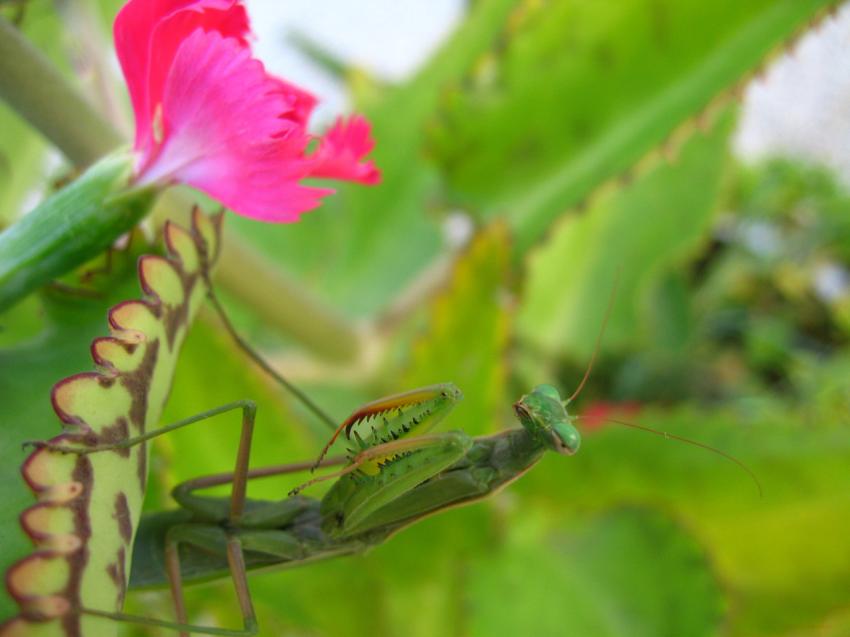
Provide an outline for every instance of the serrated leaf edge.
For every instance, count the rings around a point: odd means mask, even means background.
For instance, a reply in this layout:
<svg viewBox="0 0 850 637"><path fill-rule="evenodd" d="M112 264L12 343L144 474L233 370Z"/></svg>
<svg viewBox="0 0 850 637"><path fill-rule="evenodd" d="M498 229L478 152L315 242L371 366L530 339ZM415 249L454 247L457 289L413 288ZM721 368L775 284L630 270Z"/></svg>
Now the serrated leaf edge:
<svg viewBox="0 0 850 637"><path fill-rule="evenodd" d="M129 371L120 367L115 354L121 350L131 357L138 349L157 343L157 338L132 320L140 313L146 318L153 317L163 326L170 354L175 355L182 339L176 334L179 328L188 326L194 286L206 287L205 269L216 261L220 253L222 212L209 217L195 207L190 231L169 222L162 231L168 256L144 255L137 260L138 279L146 298L119 303L108 312L109 336L93 339L90 350L97 371L79 373L58 381L51 392L51 403L65 431L47 442L67 446L89 446L145 432L147 407L134 416L131 412L119 428L92 425L74 411L69 397L78 385L94 382L106 387L128 382L146 398L156 367L155 359L138 379L129 379L142 364ZM12 565L5 574L6 589L19 606L19 614L0 625L0 635L7 637L30 634L34 624L54 623L58 634L72 636L81 635L80 614L74 610L86 605L80 595L80 587L95 529L91 527L93 506L104 506L103 502L91 503L94 477L91 455L62 454L43 447L35 450L22 464L22 476L38 501L20 514L20 525L36 546L31 554ZM110 564L117 591L114 610L120 610L126 588L132 539L140 511L131 511L119 494L115 499L113 515L115 527L97 532L121 536L123 546ZM150 274L155 269L178 277L182 294L181 302L170 303L162 298L164 290ZM147 474L146 445L138 445L138 489L143 493ZM60 515L73 526L59 531L54 527ZM132 454L130 449L100 453Z"/></svg>

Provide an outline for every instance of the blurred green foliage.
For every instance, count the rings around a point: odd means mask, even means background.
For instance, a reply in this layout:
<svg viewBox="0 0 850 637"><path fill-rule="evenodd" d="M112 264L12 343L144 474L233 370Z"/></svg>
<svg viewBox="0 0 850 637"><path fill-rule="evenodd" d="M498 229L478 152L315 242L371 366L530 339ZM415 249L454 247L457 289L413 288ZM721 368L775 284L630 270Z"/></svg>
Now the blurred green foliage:
<svg viewBox="0 0 850 637"><path fill-rule="evenodd" d="M788 159L742 167L728 152L736 115L727 98L759 65L830 3L812 0L732 2L642 0L614 3L479 0L455 34L415 77L398 86L379 86L351 71L355 95L374 123L384 184L377 189L347 188L296 226L271 227L231 216L229 227L365 329L368 344L362 359L342 368L307 358L292 338L271 333L249 306L235 308L241 325L281 368L341 419L361 402L420 384L454 380L467 397L444 426L481 434L514 425L510 404L535 383L556 382L567 394L578 382L592 352L616 281L617 293L597 365L576 406L617 413L618 404L637 405L636 421L711 444L747 462L764 486L764 497L737 467L706 451L607 424L594 426L576 458L547 457L524 478L486 503L428 518L367 555L251 577L263 635L499 635L811 637L847 634L850 547L845 538L850 519L850 347L850 198L827 171ZM0 383L11 442L3 445L5 501L20 507L29 495L17 479L19 439L47 437L56 429L46 392L63 375L88 368L87 341L103 330L103 311L111 299L137 297L129 277L96 300L33 298L2 317ZM328 435L240 354L210 315L188 337L164 420L172 421L234 399L250 397L260 404L254 465L311 458ZM181 480L231 468L238 430L222 419L156 441L147 506L169 507L168 489ZM45 183L42 142L10 119L1 154L15 178L0 176L0 221L30 187ZM190 613L197 618L235 626L239 616L228 581L188 590ZM127 610L169 616L166 593L132 595ZM16 518L0 524L5 564L22 548ZM279 497L291 485L284 480L252 484L256 496ZM448 230L470 226L472 236L460 250ZM44 335L34 338L34 316L44 325ZM129 626L125 634L153 634ZM32 0L32 11L50 9Z"/></svg>

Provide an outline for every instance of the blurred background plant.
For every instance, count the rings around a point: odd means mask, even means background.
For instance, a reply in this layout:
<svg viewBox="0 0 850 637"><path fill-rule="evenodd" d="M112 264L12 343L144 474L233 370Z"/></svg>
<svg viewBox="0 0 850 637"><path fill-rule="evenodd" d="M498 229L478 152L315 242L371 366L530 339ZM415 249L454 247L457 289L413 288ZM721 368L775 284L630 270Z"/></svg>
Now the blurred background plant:
<svg viewBox="0 0 850 637"><path fill-rule="evenodd" d="M360 635L833 636L849 633L850 416L850 286L850 200L841 178L792 145L778 157L753 158L760 117L781 118L783 109L747 108L740 132L738 97L771 58L790 49L799 34L814 42L847 35L850 14L826 19L827 1L808 0L576 2L572 0L436 2L427 22L410 3L364 3L362 25L349 23L345 42L322 39L353 10L330 2L249 2L259 33L259 49L273 70L315 90L328 89L332 107L343 104L342 86L373 122L384 182L378 189L346 188L297 225L269 226L229 215L225 243L237 252L219 268L219 291L244 334L341 421L356 405L383 394L438 381L457 382L467 396L444 426L482 435L514 425L510 404L535 383L556 382L566 393L576 385L589 359L616 278L621 282L596 369L576 407L588 420L586 443L576 458L548 458L492 501L425 520L369 554L251 578L263 634ZM117 299L135 297L131 253L99 280L92 299L66 294L56 285L0 316L2 419L13 435L3 438L3 564L13 561L22 544L15 509L32 501L18 475L19 440L56 427L46 395L60 377L89 367L87 340L104 332L104 309ZM328 433L246 360L209 311L192 330L181 358L164 421L178 419L233 399L251 397L260 404L255 465L314 457ZM126 114L109 47L108 28L121 2L3 1L1 12L85 90L106 122L126 131ZM7 225L74 170L10 110L0 104L0 226ZM168 491L177 481L231 467L238 432L217 426L178 432L156 441L147 507L169 506ZM744 474L710 453L612 425L605 418L623 418L703 441L736 455L757 473L765 489L762 498ZM198 620L235 625L239 616L227 582L189 590L190 610ZM414 68L379 66L411 47L405 24L436 48ZM844 130L799 117L791 123L802 139L826 136L842 148ZM131 595L129 610L169 615L167 594ZM376 68L349 51L352 39L383 53ZM255 495L281 498L287 483L258 483ZM314 18L299 30L280 22L300 11ZM287 55L273 53L288 27ZM173 212L166 203L154 215L158 222Z"/></svg>

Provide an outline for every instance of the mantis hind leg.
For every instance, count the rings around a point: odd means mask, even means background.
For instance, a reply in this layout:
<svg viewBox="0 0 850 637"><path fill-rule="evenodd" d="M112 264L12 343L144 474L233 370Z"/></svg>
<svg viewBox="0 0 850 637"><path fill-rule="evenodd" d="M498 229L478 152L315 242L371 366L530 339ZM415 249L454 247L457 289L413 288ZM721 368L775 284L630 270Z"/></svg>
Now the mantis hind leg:
<svg viewBox="0 0 850 637"><path fill-rule="evenodd" d="M166 569L178 624L185 626L181 631L181 637L188 637L189 631L194 629L187 624L187 616L183 592L179 548L181 542L197 545L208 549L221 550L223 544L244 622L243 630L229 634L254 635L257 631L257 623L247 582L244 555L240 540L233 536L228 536L223 530L215 529L215 537L207 537L201 542L196 530L189 525L174 527L168 535L166 547Z"/></svg>
<svg viewBox="0 0 850 637"><path fill-rule="evenodd" d="M227 637L249 637L257 634L258 630L256 618L247 582L244 554L239 538L227 535L221 530L221 538L207 538L201 542L191 525L175 526L169 534L166 550L166 567L175 608L176 621L174 622L123 613L116 613L90 609L81 609L83 614L109 618L119 621L164 628L179 632L181 637L187 637L191 634L217 635ZM223 544L243 620L243 629L227 629L189 624L184 603L179 552L180 543L196 545L202 548L210 548L210 541L219 547Z"/></svg>
<svg viewBox="0 0 850 637"><path fill-rule="evenodd" d="M197 477L178 484L172 491L172 496L182 507L204 515L209 518L222 520L229 519L235 506L231 503L230 512L223 511L220 499L196 495L195 491L233 483L235 492L241 477L246 482L257 479L299 473L310 469L316 464L312 461L276 465L251 469L247 469L247 464L241 466L238 458L235 471ZM282 526L305 508L305 498L290 498L286 501L269 503L264 508L255 506L250 510L241 514L242 523L251 523L256 526ZM339 465L347 462L345 457L325 458L320 466L325 467Z"/></svg>

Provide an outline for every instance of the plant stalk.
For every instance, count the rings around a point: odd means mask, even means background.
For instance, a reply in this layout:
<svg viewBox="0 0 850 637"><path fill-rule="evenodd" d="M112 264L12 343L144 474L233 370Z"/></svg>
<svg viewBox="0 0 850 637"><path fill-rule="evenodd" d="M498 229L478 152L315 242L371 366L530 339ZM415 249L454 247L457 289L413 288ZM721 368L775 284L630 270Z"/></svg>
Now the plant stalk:
<svg viewBox="0 0 850 637"><path fill-rule="evenodd" d="M326 359L340 362L355 361L359 353L361 341L358 332L352 322L341 316L296 279L243 242L232 240L236 238L232 234L224 244L215 278L231 293L250 305L267 323L290 335L300 343L309 346L312 351Z"/></svg>
<svg viewBox="0 0 850 637"><path fill-rule="evenodd" d="M39 131L73 163L80 168L85 168L109 152L125 143L120 134L107 124L92 106L60 72L47 57L37 49L7 20L0 18L0 97L20 115Z"/></svg>

